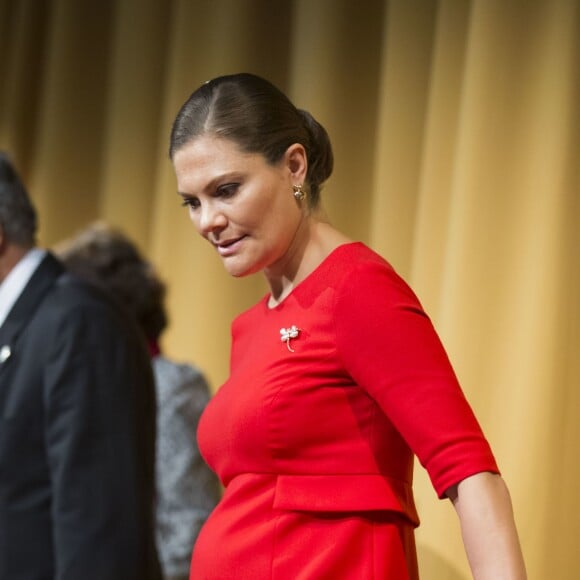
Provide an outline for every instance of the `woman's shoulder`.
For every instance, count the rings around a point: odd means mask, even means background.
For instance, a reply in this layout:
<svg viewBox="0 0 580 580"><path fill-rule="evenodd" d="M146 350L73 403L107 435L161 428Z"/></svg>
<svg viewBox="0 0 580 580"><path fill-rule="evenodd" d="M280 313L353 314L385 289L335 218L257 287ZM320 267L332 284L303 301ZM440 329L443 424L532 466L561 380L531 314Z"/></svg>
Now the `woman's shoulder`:
<svg viewBox="0 0 580 580"><path fill-rule="evenodd" d="M362 242L354 242L343 247L333 258L333 263L327 276L326 283L333 286L337 299L349 301L372 301L375 297L382 301L389 301L394 303L407 302L419 307L419 302L414 292L406 281L384 257Z"/></svg>
<svg viewBox="0 0 580 580"><path fill-rule="evenodd" d="M387 260L377 252L361 241L353 241L339 246L330 254L329 258L339 266L342 265L351 269L356 268L367 268L372 265L380 266L392 270L394 270Z"/></svg>
<svg viewBox="0 0 580 580"><path fill-rule="evenodd" d="M345 282L352 286L364 281L368 277L382 275L389 279L398 280L400 277L390 263L382 256L363 242L355 241L337 247L328 257L320 271L320 277L324 279L327 285L338 285Z"/></svg>

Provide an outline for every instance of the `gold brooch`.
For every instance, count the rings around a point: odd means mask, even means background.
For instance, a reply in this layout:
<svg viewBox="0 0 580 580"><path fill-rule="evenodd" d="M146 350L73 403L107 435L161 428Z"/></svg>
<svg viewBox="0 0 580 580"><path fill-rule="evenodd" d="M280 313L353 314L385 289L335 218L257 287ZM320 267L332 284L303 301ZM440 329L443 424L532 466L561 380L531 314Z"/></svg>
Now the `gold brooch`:
<svg viewBox="0 0 580 580"><path fill-rule="evenodd" d="M294 352L290 345L290 340L298 337L300 330L297 326L293 325L289 328L280 328L281 341L286 343L287 347L290 352Z"/></svg>

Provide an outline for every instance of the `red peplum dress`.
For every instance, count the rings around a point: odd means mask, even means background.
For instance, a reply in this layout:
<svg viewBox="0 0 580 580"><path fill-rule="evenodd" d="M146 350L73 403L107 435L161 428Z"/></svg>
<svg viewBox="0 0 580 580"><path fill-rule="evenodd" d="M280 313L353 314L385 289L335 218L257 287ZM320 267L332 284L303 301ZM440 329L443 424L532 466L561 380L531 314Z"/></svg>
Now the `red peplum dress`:
<svg viewBox="0 0 580 580"><path fill-rule="evenodd" d="M275 308L267 308L268 296L234 320L232 327L231 376L208 404L199 424L198 439L202 454L225 486L223 498L203 527L194 548L190 580L263 579L282 580L369 579L414 580L418 577L413 530L419 523L412 492L413 454L427 470L438 496L467 476L483 471L499 472L493 454L460 388L437 334L412 291L384 259L360 242L339 246Z"/></svg>

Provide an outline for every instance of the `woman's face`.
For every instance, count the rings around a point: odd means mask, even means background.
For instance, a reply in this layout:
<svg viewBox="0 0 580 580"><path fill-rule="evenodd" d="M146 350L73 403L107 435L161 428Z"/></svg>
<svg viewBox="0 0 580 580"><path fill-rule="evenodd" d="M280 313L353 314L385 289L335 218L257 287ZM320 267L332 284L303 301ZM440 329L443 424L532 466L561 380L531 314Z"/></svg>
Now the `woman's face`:
<svg viewBox="0 0 580 580"><path fill-rule="evenodd" d="M292 185L304 182L306 171L306 160L303 147L297 144L289 147L282 159L275 165L270 165L262 155L244 152L231 140L205 134L180 148L173 157L179 193L188 207L190 217L198 233L212 244L220 256L228 273L237 277L276 267L278 263L283 263L285 255L293 242L303 216L302 210L294 198Z"/></svg>

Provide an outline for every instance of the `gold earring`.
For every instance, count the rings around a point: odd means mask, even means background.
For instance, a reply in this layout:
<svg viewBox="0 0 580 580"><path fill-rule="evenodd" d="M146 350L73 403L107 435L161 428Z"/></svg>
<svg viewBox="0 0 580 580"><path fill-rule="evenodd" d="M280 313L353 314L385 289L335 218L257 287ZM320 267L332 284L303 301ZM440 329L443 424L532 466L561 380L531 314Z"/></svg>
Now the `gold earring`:
<svg viewBox="0 0 580 580"><path fill-rule="evenodd" d="M302 190L302 186L303 185L299 184L297 185L293 185L293 194L296 200L298 201L302 201L306 198L306 193Z"/></svg>

